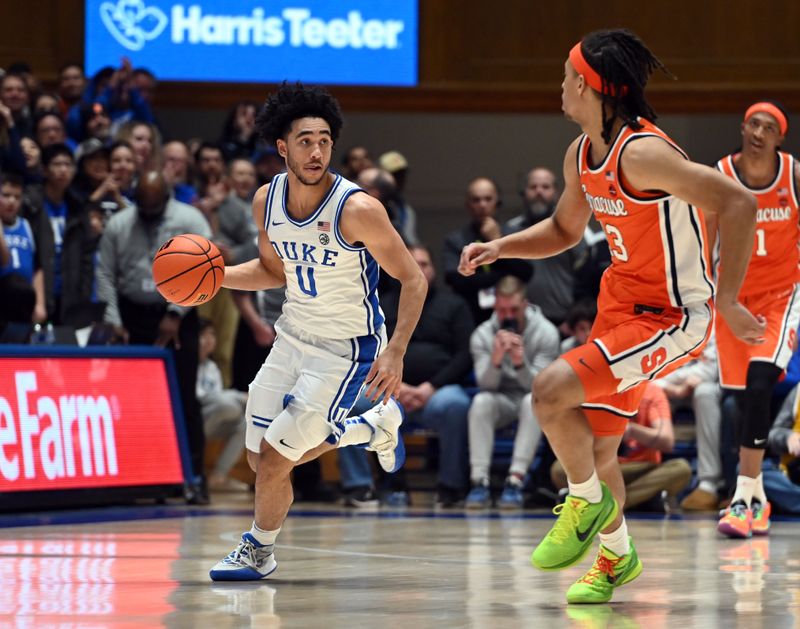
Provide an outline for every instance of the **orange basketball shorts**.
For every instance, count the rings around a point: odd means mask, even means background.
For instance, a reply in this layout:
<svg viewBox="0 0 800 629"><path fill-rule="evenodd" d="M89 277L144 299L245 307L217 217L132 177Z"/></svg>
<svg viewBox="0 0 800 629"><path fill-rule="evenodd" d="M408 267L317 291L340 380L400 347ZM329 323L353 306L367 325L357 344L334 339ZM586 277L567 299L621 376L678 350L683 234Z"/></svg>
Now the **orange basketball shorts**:
<svg viewBox="0 0 800 629"><path fill-rule="evenodd" d="M737 339L721 315L716 318L716 341L719 360L720 382L722 387L732 389L745 389L747 373L750 362L755 361L769 362L781 369L785 369L795 349L797 341L797 330L800 319L800 285L794 285L780 290L762 292L740 298L741 303L753 314L763 316L766 320L765 342L759 345L752 345Z"/></svg>
<svg viewBox="0 0 800 629"><path fill-rule="evenodd" d="M581 381L585 395L583 408L595 436L610 436L623 434L629 419L635 415L648 381L664 376L700 354L712 331L714 314L710 304L699 304L682 308L656 307L627 303L603 303L602 294L597 316L587 343L568 352L562 356L571 366Z"/></svg>

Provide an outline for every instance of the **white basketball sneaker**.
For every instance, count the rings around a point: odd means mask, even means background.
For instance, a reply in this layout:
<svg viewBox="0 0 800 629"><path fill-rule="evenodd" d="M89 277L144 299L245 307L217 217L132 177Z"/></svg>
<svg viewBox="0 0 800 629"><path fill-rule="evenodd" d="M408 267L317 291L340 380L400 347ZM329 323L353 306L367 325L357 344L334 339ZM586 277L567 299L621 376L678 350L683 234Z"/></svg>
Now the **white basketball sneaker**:
<svg viewBox="0 0 800 629"><path fill-rule="evenodd" d="M362 415L373 430L373 436L364 449L376 452L381 467L388 473L393 473L400 469L405 461L405 449L403 440L399 433L400 427L404 419L404 409L393 397L387 404L380 403Z"/></svg>
<svg viewBox="0 0 800 629"><path fill-rule="evenodd" d="M214 566L209 573L212 581L236 581L257 580L269 576L277 567L277 563L274 557L274 545L265 546L259 543L249 532L244 532L237 548Z"/></svg>

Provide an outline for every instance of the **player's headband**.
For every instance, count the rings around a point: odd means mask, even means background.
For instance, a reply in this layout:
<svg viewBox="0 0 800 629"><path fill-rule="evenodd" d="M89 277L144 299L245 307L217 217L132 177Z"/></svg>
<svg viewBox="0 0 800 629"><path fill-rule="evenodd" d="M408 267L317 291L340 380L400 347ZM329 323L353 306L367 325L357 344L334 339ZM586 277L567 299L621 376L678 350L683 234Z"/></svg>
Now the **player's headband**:
<svg viewBox="0 0 800 629"><path fill-rule="evenodd" d="M778 107L771 103L767 102L760 102L752 105L748 108L745 114L744 119L745 123L754 114L760 112L767 113L776 119L779 125L781 135L785 135L788 130L788 121L785 115Z"/></svg>
<svg viewBox="0 0 800 629"><path fill-rule="evenodd" d="M593 89L599 93L603 93L614 96L617 89L606 81L606 89L603 91L603 80L600 74L589 65L584 56L581 49L581 42L579 41L571 50L569 54L569 59L574 68L579 75L583 75L588 85ZM627 86L622 86L622 95L626 94L627 90Z"/></svg>

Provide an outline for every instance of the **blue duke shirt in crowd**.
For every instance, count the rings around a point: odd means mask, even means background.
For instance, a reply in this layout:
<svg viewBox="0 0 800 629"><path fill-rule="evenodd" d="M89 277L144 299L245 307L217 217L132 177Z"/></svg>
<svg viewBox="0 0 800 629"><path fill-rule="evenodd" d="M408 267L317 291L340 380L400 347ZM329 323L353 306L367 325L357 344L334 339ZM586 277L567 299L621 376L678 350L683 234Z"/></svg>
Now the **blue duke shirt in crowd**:
<svg viewBox="0 0 800 629"><path fill-rule="evenodd" d="M27 220L18 216L14 224L8 225L3 224L3 235L10 254L10 262L0 269L0 276L8 275L14 273L23 276L27 281L32 282L35 269L36 248L31 228Z"/></svg>
<svg viewBox="0 0 800 629"><path fill-rule="evenodd" d="M44 205L51 223L54 239L55 248L53 293L60 296L62 292L61 261L61 257L66 225L67 205L65 201L58 205L45 198Z"/></svg>
<svg viewBox="0 0 800 629"><path fill-rule="evenodd" d="M281 172L272 179L267 197L265 216L265 229L276 253L283 263L287 282L286 301L283 308L284 315L291 323L304 331L324 338L343 339L375 334L383 327L384 317L378 300L379 265L363 245L346 242L340 230L340 223L343 207L352 194L363 191L355 184L338 175L318 207L310 216L302 220L292 219L287 209L287 200L290 193L287 174Z"/></svg>

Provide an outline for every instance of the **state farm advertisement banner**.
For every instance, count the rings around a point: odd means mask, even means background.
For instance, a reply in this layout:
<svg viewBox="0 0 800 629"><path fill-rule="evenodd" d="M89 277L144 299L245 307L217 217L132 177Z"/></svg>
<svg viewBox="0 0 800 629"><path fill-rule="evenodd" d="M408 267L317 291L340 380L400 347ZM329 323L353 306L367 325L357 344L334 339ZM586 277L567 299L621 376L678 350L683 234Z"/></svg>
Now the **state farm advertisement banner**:
<svg viewBox="0 0 800 629"><path fill-rule="evenodd" d="M183 475L164 360L153 358L0 358L0 492L129 486L183 484Z"/></svg>

